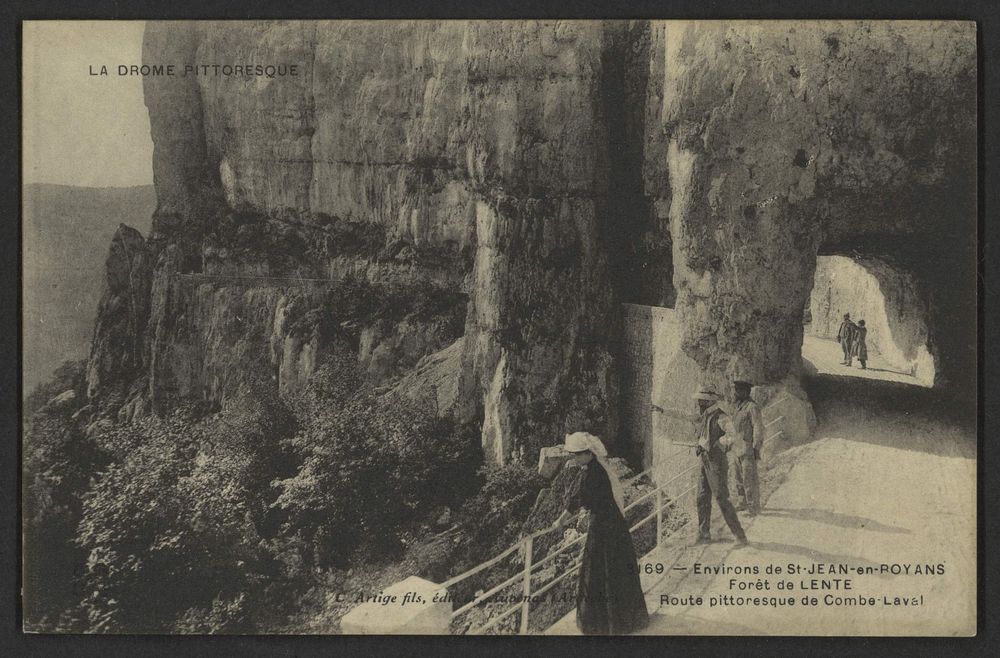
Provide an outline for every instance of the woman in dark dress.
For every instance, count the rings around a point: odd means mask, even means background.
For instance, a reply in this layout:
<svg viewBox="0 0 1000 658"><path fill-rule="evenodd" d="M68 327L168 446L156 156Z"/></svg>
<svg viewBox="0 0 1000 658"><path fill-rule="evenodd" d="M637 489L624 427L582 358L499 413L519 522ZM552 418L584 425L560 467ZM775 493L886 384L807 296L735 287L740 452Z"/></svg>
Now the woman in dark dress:
<svg viewBox="0 0 1000 658"><path fill-rule="evenodd" d="M637 559L623 511L623 502L620 484L605 462L606 450L599 438L579 431L567 437L565 449L573 455L573 461L580 472L574 483L565 508L555 525L562 526L581 506L590 512L589 528L579 575L576 622L581 632L588 635L626 634L635 632L645 627L649 619L640 583Z"/></svg>

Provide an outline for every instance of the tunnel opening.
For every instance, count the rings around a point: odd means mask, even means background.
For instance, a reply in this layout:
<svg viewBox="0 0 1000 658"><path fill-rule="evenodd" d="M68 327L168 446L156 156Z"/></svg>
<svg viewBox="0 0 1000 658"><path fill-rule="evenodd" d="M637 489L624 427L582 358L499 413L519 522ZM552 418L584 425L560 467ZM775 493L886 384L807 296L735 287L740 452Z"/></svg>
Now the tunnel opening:
<svg viewBox="0 0 1000 658"><path fill-rule="evenodd" d="M817 256L813 287L804 312L802 356L805 370L840 376L893 381L901 384L932 387L935 381L936 359L929 349L926 302L921 295L911 274L886 257L832 254Z"/></svg>
<svg viewBox="0 0 1000 658"><path fill-rule="evenodd" d="M907 235L869 235L821 245L817 257L812 291L803 310L803 384L820 422L837 426L839 416L862 413L867 417L923 419L966 427L975 422L976 394L976 338L975 245L968 235L930 233ZM850 313L852 321L866 320L867 369L861 370L856 349L850 366L843 364L843 348L836 340L845 313Z"/></svg>

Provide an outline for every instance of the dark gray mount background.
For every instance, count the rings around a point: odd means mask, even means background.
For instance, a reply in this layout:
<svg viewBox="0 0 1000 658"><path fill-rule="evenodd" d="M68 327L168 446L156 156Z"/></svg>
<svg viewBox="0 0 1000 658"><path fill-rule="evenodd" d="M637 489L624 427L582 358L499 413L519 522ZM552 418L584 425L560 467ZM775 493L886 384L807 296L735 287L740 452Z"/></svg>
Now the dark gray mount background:
<svg viewBox="0 0 1000 658"><path fill-rule="evenodd" d="M647 2L615 3L577 2L572 9L565 2L481 3L469 7L459 2L411 3L340 2L335 8L321 2L302 2L292 8L252 3L174 2L165 7L147 3L90 2L84 10L71 3L14 2L4 5L2 31L5 126L0 135L0 146L8 156L0 166L4 179L2 248L6 282L0 300L7 329L4 334L4 368L0 381L5 400L3 449L0 462L5 465L1 500L8 525L3 544L4 636L2 651L6 655L175 655L307 655L318 653L368 651L376 653L417 649L413 640L338 638L118 638L28 637L19 635L18 592L20 519L17 510L20 465L18 445L20 387L19 206L20 119L17 90L19 86L19 20L47 18L75 19L112 18L152 19L413 17L430 18L506 17L627 18L921 18L978 20L980 24L980 263L980 382L981 436L989 436L994 425L996 390L989 376L995 364L989 337L997 332L990 309L994 308L996 256L990 248L997 240L996 208L1000 208L1000 191L995 183L998 119L998 45L1000 41L1000 11L984 2L882 2L878 7L846 2L772 2L767 9L753 8L743 2ZM997 494L995 458L980 445L980 499L980 638L959 641L887 639L873 640L838 639L778 641L784 654L834 655L899 651L912 655L987 654L987 642L996 637L997 622L987 602L998 601L996 563L983 544L984 538L997 536ZM774 651L776 640L753 638L617 639L613 647L619 653L625 644L639 651L694 650L698 656L749 648ZM612 649L596 641L583 645L562 639L530 642L544 654ZM455 642L439 638L431 641L437 651L503 651L499 642Z"/></svg>

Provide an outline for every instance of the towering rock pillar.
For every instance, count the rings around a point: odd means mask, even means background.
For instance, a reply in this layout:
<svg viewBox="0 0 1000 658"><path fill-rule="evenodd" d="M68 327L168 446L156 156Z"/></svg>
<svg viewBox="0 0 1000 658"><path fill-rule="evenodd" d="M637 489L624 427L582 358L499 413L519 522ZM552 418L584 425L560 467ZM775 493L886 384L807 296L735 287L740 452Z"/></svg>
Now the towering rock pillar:
<svg viewBox="0 0 1000 658"><path fill-rule="evenodd" d="M144 102L149 111L150 129L154 144L153 173L157 197L157 208L154 214L153 235L171 235L192 222L200 228L213 218L213 210L221 200L219 174L210 161L207 145L202 98L197 75L163 77L153 76L143 78ZM198 64L199 24L195 22L150 22L146 25L143 42L143 62L172 63L181 71L185 66Z"/></svg>
<svg viewBox="0 0 1000 658"><path fill-rule="evenodd" d="M98 307L93 340L87 370L88 396L92 398L103 388L110 389L117 385L127 387L133 377L142 373L146 360L144 353L144 334L150 312L150 291L152 266L150 253L143 238L137 230L121 224L113 237L105 265L105 282Z"/></svg>
<svg viewBox="0 0 1000 658"><path fill-rule="evenodd" d="M868 236L910 236L932 244L944 226L974 226L975 53L974 25L961 23L831 22L812 23L670 22L659 25L665 41L663 126L667 134L675 276L686 351L711 378L743 377L759 384L774 384L799 372L803 311L812 286L816 254L822 245L848 240L864 242Z"/></svg>
<svg viewBox="0 0 1000 658"><path fill-rule="evenodd" d="M539 447L557 443L565 432L586 429L613 441L616 428L617 381L610 347L617 320L602 239L609 228L603 225L607 192L607 129L601 98L601 56L606 32L600 22L509 22L469 23L466 39L471 133L467 148L467 165L477 193L473 308L467 349L484 402L483 443L489 459L501 463L524 452L531 460Z"/></svg>

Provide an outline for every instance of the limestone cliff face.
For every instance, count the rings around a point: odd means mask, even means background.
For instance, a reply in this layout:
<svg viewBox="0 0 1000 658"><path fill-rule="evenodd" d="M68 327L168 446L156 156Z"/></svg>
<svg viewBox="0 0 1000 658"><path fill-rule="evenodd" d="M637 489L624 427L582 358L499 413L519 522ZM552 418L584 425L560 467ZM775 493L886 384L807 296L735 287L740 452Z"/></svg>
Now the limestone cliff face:
<svg viewBox="0 0 1000 658"><path fill-rule="evenodd" d="M118 292L102 307L91 365L91 393L100 398L110 363L125 363L132 397L160 408L179 396L223 402L244 371L255 368L288 393L307 379L338 331L354 332L361 361L374 384L393 384L405 392L444 391L443 407L480 421L487 457L500 462L560 441L564 432L585 429L617 441L623 302L678 307L680 382L748 377L776 400L795 398L805 428L811 412L797 384L802 311L812 284L816 255L859 248L869 237L926 244L946 229L968 235L975 204L975 42L968 25L663 23L636 21L463 21L293 22L148 23L143 51L148 64L296 64L299 75L278 78L193 75L145 79L158 203L145 257L147 301L124 315L113 309ZM335 280L354 279L356 296L396 299L400 317L345 329ZM917 278L931 313L963 311L933 286L940 271ZM403 308L416 289L443 301L430 316ZM929 323L929 343L947 351L963 344ZM128 357L112 349L126 321L130 326Z"/></svg>
<svg viewBox="0 0 1000 658"><path fill-rule="evenodd" d="M801 314L812 285L816 254L861 245L876 237L921 235L922 243L932 243L953 231L966 237L975 233L975 27L968 23L829 22L808 23L672 22L660 25L665 35L663 126L669 137L667 154L672 193L670 211L674 244L674 280L685 331L684 350L708 371L763 382L779 381L800 367ZM957 280L953 288L974 290L971 280Z"/></svg>
<svg viewBox="0 0 1000 658"><path fill-rule="evenodd" d="M607 197L607 124L600 101L602 78L601 55L607 35L600 22L538 24L526 31L518 23L470 23L467 41L472 123L477 127L468 144L470 174L478 193L475 206L477 248L473 276L474 291L467 346L472 373L484 395L483 441L498 461L524 446L516 437L533 436L534 447L556 442L568 431L587 428L613 441L615 431L616 375L609 344L615 334L613 297L602 243Z"/></svg>
<svg viewBox="0 0 1000 658"><path fill-rule="evenodd" d="M317 332L300 336L287 319L290 306L321 314L329 311L322 280L354 275L375 284L429 284L467 296L465 339L453 346L435 326L362 327L359 357L376 379L393 379L392 363L460 363L446 389L455 391L455 408L467 418L483 417L483 440L488 456L498 462L561 439L566 430L589 429L615 440L618 378L615 369L616 303L603 242L616 233L608 208L609 60L622 72L618 57L630 36L623 26L593 22L383 22L149 23L145 37L144 60L185 64L267 62L298 64L298 77L243 79L205 76L145 80L155 149L154 173L159 202L151 238L153 267L149 328L144 334L149 396L156 404L191 395L221 402L243 369L256 364L285 391L294 390L322 357L324 338ZM404 380L417 390L423 385L408 374ZM441 369L420 367L439 381Z"/></svg>

